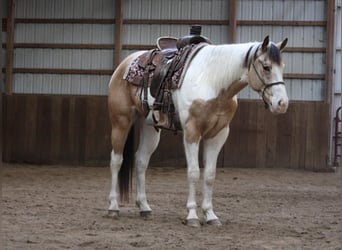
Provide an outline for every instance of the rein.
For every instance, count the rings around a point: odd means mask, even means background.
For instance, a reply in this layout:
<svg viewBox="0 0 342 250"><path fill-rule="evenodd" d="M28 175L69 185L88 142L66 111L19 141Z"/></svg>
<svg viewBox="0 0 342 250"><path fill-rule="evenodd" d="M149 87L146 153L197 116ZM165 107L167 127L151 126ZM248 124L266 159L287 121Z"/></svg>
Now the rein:
<svg viewBox="0 0 342 250"><path fill-rule="evenodd" d="M261 96L265 105L265 109L267 109L273 104L268 103L265 98L265 94L267 89L273 86L283 84L281 85L285 85L286 84L282 81L281 81L270 83L267 84L260 75L256 69L254 62L255 62L255 60L252 64L253 68L256 73L257 76L263 85L261 89L257 91L260 92L258 93L262 92ZM258 52L258 48L255 53L256 54L257 50Z"/></svg>

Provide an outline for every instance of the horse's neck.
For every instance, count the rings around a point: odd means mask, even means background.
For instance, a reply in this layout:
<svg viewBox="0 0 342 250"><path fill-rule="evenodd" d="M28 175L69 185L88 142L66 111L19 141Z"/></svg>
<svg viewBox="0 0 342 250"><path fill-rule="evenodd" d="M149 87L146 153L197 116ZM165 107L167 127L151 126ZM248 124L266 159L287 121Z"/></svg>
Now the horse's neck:
<svg viewBox="0 0 342 250"><path fill-rule="evenodd" d="M245 87L247 83L245 77L247 73L247 69L244 64L245 59L248 51L255 43L247 43L245 44L222 45L214 46L210 46L202 55L204 61L207 62L207 66L204 70L203 77L204 82L210 83L214 89L215 88L219 93L223 89L227 89L231 87L232 84L236 84L238 82L243 83Z"/></svg>

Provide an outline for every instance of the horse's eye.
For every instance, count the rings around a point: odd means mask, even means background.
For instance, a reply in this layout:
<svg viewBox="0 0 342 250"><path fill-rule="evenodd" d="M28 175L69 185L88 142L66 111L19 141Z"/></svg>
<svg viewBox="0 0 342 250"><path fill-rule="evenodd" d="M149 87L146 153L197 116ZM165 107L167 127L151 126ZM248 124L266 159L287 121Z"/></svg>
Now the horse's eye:
<svg viewBox="0 0 342 250"><path fill-rule="evenodd" d="M268 72L270 72L271 69L270 66L266 65L263 65L263 69Z"/></svg>

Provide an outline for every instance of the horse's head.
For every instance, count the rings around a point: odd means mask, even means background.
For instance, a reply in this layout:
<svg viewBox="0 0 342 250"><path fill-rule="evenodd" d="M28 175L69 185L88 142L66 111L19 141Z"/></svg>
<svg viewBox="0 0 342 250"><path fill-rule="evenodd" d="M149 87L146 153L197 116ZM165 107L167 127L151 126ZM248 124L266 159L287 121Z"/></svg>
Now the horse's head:
<svg viewBox="0 0 342 250"><path fill-rule="evenodd" d="M269 41L269 37L267 36L262 43L252 50L252 47L248 53L248 81L251 87L260 94L265 104L266 108L268 107L272 113L277 114L285 113L287 110L289 102L283 78L283 71L284 65L281 59L281 53L286 45L287 41L287 38L281 42L276 44Z"/></svg>

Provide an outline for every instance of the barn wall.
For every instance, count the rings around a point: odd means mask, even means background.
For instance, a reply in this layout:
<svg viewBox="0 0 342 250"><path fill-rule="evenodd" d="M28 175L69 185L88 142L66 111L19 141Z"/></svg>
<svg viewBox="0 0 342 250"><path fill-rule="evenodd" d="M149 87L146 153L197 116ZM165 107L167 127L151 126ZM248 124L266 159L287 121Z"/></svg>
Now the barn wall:
<svg viewBox="0 0 342 250"><path fill-rule="evenodd" d="M22 44L32 44L35 46L26 46L23 48L16 48L14 55L14 68L25 69L60 69L70 70L74 69L81 70L100 70L107 69L113 72L113 49L81 48L83 49L74 48L80 45L90 44L99 46L105 44L113 45L115 27L113 23L97 23L87 23L50 23L20 22L16 23L14 37L15 43ZM55 94L106 95L110 74L52 74L48 72L44 73L27 73L19 72L14 74L13 89L13 93ZM74 0L62 0L54 1L34 0L30 1L20 0L16 0L15 17L21 19L98 19L102 20L115 19L115 9L114 5L115 1L107 0L86 0L82 1ZM41 44L58 44L71 46L71 48L44 48Z"/></svg>
<svg viewBox="0 0 342 250"><path fill-rule="evenodd" d="M65 163L79 165L102 165L109 162L110 142L110 126L108 118L106 97L57 96L43 95L13 95L11 96L4 96L3 113L6 118L3 122L3 137L4 141L3 156L4 161L24 162L42 164L61 164Z"/></svg>
<svg viewBox="0 0 342 250"><path fill-rule="evenodd" d="M4 96L3 113L7 118L3 123L4 147L3 157L5 162L25 162L43 164L59 164L94 165L99 166L108 165L110 152L110 124L108 118L106 97L100 97L25 95ZM218 162L218 166L251 167L287 167L314 170L323 170L328 168L327 161L329 150L326 142L328 131L323 129L328 121L327 105L319 102L309 103L292 103L286 115L274 116L264 109L263 103L253 101L240 101L237 113L232 122L230 136L220 155ZM171 132L164 131L158 148L151 160L151 165L160 166L185 166L185 160L181 134L175 135Z"/></svg>
<svg viewBox="0 0 342 250"><path fill-rule="evenodd" d="M12 89L14 95L5 97L3 101L4 118L3 123L4 142L3 155L5 161L17 161L41 163L64 163L96 165L108 165L110 151L109 134L110 130L106 105L107 85L114 67L115 53L115 0L54 0L50 1L38 0L16 0L14 46L14 69ZM287 167L311 169L326 169L329 156L328 148L329 142L329 102L327 98L326 65L326 10L327 1L319 0L275 0L238 0L236 40L242 42L261 40L268 34L276 42L289 37L288 49L282 54L285 64L285 80L290 100L290 108L286 115L272 117L265 111L258 95L246 88L239 94L240 106L232 125L230 138L219 158L219 166L261 167ZM229 1L223 0L210 1L206 0L122 0L123 19L121 59L137 49L153 47L157 37L167 35L179 37L188 33L193 20L199 21L203 28L202 33L212 39L215 44L227 43L229 39ZM152 159L153 165L185 165L181 135L174 136L169 132L165 132L157 152Z"/></svg>
<svg viewBox="0 0 342 250"><path fill-rule="evenodd" d="M13 93L103 95L107 95L107 84L113 71L115 26L115 1L105 0L98 1L92 0L83 1L71 0L48 1L38 0L27 1L16 0L15 18L22 20L16 23L14 41L18 46L14 50L14 72ZM260 0L237 0L237 42L260 41L268 34L274 42L289 37L288 47L305 48L310 50L304 52L287 50L282 57L286 65L285 74L307 75L298 77L285 77L290 99L302 101L323 101L326 93L325 77L326 57L325 59L326 29L324 23L326 19L326 1L322 0L290 0L286 1ZM188 34L191 20L202 22L203 34L213 40L215 45L229 42L229 1L221 0L210 1L204 0L177 0L173 1L161 0L131 0L122 2L123 18L121 59L137 50L133 47L148 48L155 45L156 38L167 35L178 37ZM259 99L258 95L248 87L239 94L240 99ZM255 21L268 21L283 22L290 21L307 22L306 24L290 25L283 23L268 25L252 23ZM76 23L66 22L36 22L36 19L72 20ZM50 73L54 70L79 70L83 73ZM159 22L150 24L148 20L158 20ZM82 45L89 45L89 48L76 48ZM46 44L56 46L53 48L45 48ZM29 72L38 68L39 72ZM99 73L89 73L98 69ZM177 21L174 25L171 21Z"/></svg>
<svg viewBox="0 0 342 250"><path fill-rule="evenodd" d="M300 52L290 52L285 50L283 54L283 61L285 64L284 74L305 74L311 77L313 75L322 75L321 79L298 78L292 79L285 79L290 100L311 101L321 101L325 99L325 89L326 89L324 77L326 64L325 52L326 40L326 28L318 22L326 21L326 1L318 0L290 0L284 1L262 0L244 0L238 2L238 20L262 21L268 21L279 22L279 24L269 25L257 25L240 23L237 29L237 38L238 42L261 40L268 34L273 41L278 42L287 37L289 38L288 47L316 48L323 50ZM246 88L238 95L242 98L257 99L258 97L250 88ZM310 24L296 25L290 25L282 22L291 21L311 22Z"/></svg>

